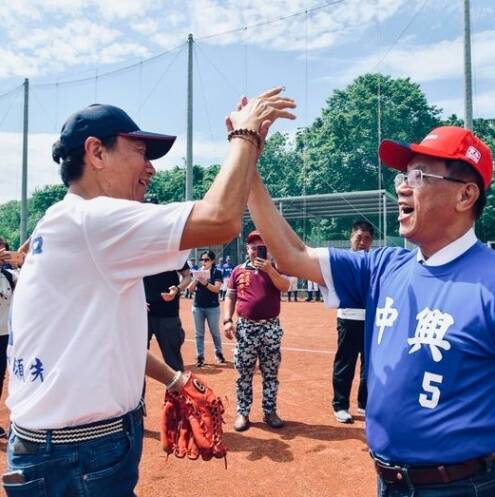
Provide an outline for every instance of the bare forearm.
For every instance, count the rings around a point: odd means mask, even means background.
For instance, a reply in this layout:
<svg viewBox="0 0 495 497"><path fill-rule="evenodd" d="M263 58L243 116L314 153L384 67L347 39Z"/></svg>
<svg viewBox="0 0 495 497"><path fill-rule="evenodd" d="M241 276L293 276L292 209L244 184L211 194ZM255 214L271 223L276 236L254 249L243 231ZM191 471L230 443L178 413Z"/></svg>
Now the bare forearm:
<svg viewBox="0 0 495 497"><path fill-rule="evenodd" d="M211 187L206 194L203 201L211 204L217 206L224 216L228 216L229 221L238 221L242 215L244 211L253 177L258 156L258 150L252 143L241 139L233 139L229 146L229 152L224 164Z"/></svg>
<svg viewBox="0 0 495 497"><path fill-rule="evenodd" d="M270 278L275 286L282 292L285 292L289 290L290 284L288 278L282 275L274 268L269 272L269 274Z"/></svg>
<svg viewBox="0 0 495 497"><path fill-rule="evenodd" d="M146 367L145 371L146 375L156 380L165 385L170 383L173 379L176 372L171 368L164 362L155 357L152 353L148 351L147 354Z"/></svg>
<svg viewBox="0 0 495 497"><path fill-rule="evenodd" d="M250 195L248 201L248 206L255 225L260 232L271 253L276 261L279 268L284 272L289 272L290 267L294 268L293 264L297 259L299 255L305 251L305 245L299 238L281 215L274 205L258 173L254 176Z"/></svg>
<svg viewBox="0 0 495 497"><path fill-rule="evenodd" d="M224 320L231 319L232 319L233 316L235 311L236 301L236 297L227 293L226 298L225 296L224 315Z"/></svg>
<svg viewBox="0 0 495 497"><path fill-rule="evenodd" d="M258 155L258 150L252 143L241 139L234 139L230 144L228 155L215 180L203 199L196 202L192 210L182 236L180 248L182 250L199 246L203 244L213 245L230 241L240 231L240 220L246 205Z"/></svg>

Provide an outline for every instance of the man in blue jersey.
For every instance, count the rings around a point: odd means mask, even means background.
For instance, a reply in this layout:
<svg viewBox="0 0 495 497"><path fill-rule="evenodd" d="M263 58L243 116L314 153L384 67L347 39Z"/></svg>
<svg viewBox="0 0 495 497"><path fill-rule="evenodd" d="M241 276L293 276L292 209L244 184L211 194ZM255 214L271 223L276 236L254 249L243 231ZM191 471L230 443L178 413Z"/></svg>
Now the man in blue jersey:
<svg viewBox="0 0 495 497"><path fill-rule="evenodd" d="M399 209L400 234L419 247L413 250L386 247L372 252L354 252L330 248L316 249L305 246L278 213L258 175L252 187L249 204L254 221L281 270L321 284L329 307L366 308L365 349L369 397L366 412L366 429L369 446L378 474L378 493L380 497L440 497L495 496L495 252L478 241L474 232L474 223L483 210L486 190L491 184L493 163L489 148L468 130L456 127L440 127L429 133L419 145L386 140L381 143L379 153L383 163L400 171L395 180Z"/></svg>

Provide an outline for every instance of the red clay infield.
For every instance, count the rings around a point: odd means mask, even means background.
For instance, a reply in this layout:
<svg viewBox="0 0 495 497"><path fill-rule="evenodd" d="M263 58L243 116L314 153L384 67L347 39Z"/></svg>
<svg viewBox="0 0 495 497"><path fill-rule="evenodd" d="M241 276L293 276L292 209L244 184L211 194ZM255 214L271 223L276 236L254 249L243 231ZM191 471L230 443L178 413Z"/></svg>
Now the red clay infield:
<svg viewBox="0 0 495 497"><path fill-rule="evenodd" d="M374 472L365 441L363 416L355 415L354 425L337 424L332 414L331 403L332 396L331 373L336 344L335 313L324 308L322 303L290 303L282 302L281 320L284 331L278 410L287 425L280 430L271 429L262 423L260 374L256 373L254 383L254 405L250 417L252 425L248 432L236 433L232 427L235 416L235 371L232 364L232 343L224 339L225 354L228 364L221 367L215 364L211 338L207 332L206 359L207 367L196 372L209 383L220 396L227 397L224 430L224 437L228 450L228 469L224 470L224 460L198 461L181 460L171 457L167 460L159 442L158 424L164 389L155 381L148 379L146 399L148 414L145 423L144 451L140 466L140 479L136 492L141 497L375 497L375 479ZM182 299L181 316L187 337L183 350L187 369L194 369L194 337L189 300ZM0 467L5 468L5 440L0 442ZM0 424L6 427L8 414L3 406L0 410ZM356 414L355 388L352 390L351 413ZM160 351L153 341L152 350L159 355Z"/></svg>

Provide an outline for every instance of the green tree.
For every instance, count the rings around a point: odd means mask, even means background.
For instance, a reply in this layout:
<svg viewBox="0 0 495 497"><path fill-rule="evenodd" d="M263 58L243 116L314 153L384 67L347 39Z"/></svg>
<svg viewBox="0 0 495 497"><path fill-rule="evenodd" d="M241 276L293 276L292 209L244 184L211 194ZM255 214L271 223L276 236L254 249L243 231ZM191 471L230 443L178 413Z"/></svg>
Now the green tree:
<svg viewBox="0 0 495 497"><path fill-rule="evenodd" d="M409 79L396 79L378 74L365 74L357 78L343 90L335 90L328 99L322 113L307 130L298 134L297 150L304 159L304 167L300 169L299 181L305 191L313 193L325 193L377 189L379 184L377 150L380 139L386 138L407 141L416 141L422 139L428 131L440 124L440 109L429 104L420 86ZM330 230L334 229L343 236L347 236L350 220L345 218L316 225L328 235ZM381 172L384 186L392 192L394 172L382 167ZM378 115L380 111L381 134L378 129Z"/></svg>

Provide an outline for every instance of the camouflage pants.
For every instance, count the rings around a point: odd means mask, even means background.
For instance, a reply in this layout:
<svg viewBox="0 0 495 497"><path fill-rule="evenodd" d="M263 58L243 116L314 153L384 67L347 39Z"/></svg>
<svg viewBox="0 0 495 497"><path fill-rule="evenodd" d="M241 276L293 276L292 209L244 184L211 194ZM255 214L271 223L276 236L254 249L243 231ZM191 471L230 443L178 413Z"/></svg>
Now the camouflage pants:
<svg viewBox="0 0 495 497"><path fill-rule="evenodd" d="M262 376L263 392L262 408L265 413L276 411L276 401L279 382L278 377L278 371L281 360L281 342L283 331L278 318L259 322L252 321L242 318L238 318L236 330L236 346L234 352L234 364L238 374L236 382L237 406L237 413L244 415L248 415L252 406L253 396L252 382L257 360L259 357L259 365Z"/></svg>

